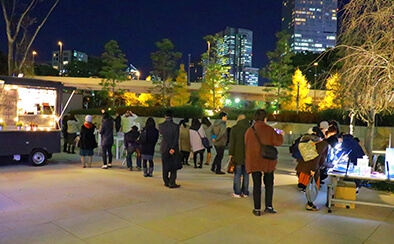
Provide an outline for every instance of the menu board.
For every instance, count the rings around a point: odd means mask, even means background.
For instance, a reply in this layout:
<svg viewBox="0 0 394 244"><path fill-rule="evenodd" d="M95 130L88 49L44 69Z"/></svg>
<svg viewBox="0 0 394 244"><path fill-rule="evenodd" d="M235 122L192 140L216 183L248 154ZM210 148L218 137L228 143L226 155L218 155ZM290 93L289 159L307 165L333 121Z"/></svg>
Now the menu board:
<svg viewBox="0 0 394 244"><path fill-rule="evenodd" d="M1 119L7 124L14 124L15 122L14 120L17 116L17 104L18 94L16 89L8 89L6 84L5 88L0 89L0 119Z"/></svg>

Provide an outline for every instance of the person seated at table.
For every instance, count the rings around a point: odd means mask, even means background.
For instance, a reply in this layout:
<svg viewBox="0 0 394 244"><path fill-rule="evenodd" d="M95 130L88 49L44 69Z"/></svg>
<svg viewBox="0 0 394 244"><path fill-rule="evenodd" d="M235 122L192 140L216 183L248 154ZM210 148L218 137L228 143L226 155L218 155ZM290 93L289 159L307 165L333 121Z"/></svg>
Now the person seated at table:
<svg viewBox="0 0 394 244"><path fill-rule="evenodd" d="M137 140L140 136L140 132L138 131L138 127L134 125L135 126L132 126L130 131L124 134L124 145L127 152L126 158L127 166L128 170L132 171L133 170L132 163L132 156L134 152L137 154L137 170L140 171L141 169L141 161L140 146Z"/></svg>

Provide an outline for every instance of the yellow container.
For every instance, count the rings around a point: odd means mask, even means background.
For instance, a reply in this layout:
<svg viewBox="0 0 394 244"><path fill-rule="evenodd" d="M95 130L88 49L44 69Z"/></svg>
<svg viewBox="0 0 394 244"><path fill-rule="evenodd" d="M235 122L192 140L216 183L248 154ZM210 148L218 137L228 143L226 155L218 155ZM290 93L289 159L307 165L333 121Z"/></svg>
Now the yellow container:
<svg viewBox="0 0 394 244"><path fill-rule="evenodd" d="M352 181L338 181L336 190L335 197L337 199L352 200L356 200L356 186L354 182ZM355 204L353 203L334 203L335 207L346 208L354 209L355 208Z"/></svg>

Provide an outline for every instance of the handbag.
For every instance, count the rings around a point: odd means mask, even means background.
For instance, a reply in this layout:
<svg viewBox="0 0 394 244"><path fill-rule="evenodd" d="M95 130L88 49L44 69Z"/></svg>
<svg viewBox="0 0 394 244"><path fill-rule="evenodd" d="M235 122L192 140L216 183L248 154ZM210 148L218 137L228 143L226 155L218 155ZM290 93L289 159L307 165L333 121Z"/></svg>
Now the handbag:
<svg viewBox="0 0 394 244"><path fill-rule="evenodd" d="M234 173L235 168L235 164L234 163L233 158L229 158L229 160L227 164L228 164L227 167L227 173L231 173L230 174Z"/></svg>
<svg viewBox="0 0 394 244"><path fill-rule="evenodd" d="M306 197L308 202L312 202L317 198L318 194L318 189L314 176L310 176L310 179L308 185L306 186L305 193Z"/></svg>
<svg viewBox="0 0 394 244"><path fill-rule="evenodd" d="M319 155L316 149L316 146L314 142L310 140L307 142L301 142L298 144L298 148L302 157L305 162L308 161L312 160L318 157Z"/></svg>
<svg viewBox="0 0 394 244"><path fill-rule="evenodd" d="M255 129L254 126L252 126L253 132L258 141L260 145L261 150L261 154L262 158L266 159L275 160L278 158L278 151L276 147L271 145L266 145L262 144L259 137L258 137Z"/></svg>
<svg viewBox="0 0 394 244"><path fill-rule="evenodd" d="M205 148L209 148L210 144L208 138L206 137L201 137L200 133L197 131L197 132L201 139L202 143L202 144Z"/></svg>

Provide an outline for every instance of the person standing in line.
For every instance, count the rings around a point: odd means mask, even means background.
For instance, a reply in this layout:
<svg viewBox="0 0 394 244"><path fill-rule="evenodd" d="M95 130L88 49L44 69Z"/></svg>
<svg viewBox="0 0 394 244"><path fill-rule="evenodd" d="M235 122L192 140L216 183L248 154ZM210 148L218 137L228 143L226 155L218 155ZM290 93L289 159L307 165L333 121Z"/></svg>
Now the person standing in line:
<svg viewBox="0 0 394 244"><path fill-rule="evenodd" d="M179 122L180 133L179 134L179 144L182 162L183 165L189 165L188 161L191 150L190 137L189 130L190 126L188 125L189 119L187 118L185 118Z"/></svg>
<svg viewBox="0 0 394 244"><path fill-rule="evenodd" d="M157 130L156 128L156 124L153 118L149 117L146 122L145 126L141 133L139 143L140 141L141 147L141 157L143 161L143 169L144 177L153 177L154 164L153 159L154 158L155 146L158 140L159 134L158 128ZM149 160L149 168L147 168L147 163Z"/></svg>
<svg viewBox="0 0 394 244"><path fill-rule="evenodd" d="M86 168L86 164L87 162L87 167L91 168L92 161L93 151L97 146L97 144L94 133L95 133L96 127L92 122L92 116L90 115L86 115L84 124L81 126L79 143L80 151L79 153L81 157L82 168ZM86 156L88 157L88 162L84 161Z"/></svg>
<svg viewBox="0 0 394 244"><path fill-rule="evenodd" d="M133 111L128 111L123 115L121 117L121 128L122 128L121 132L126 133L128 132L133 125L137 125L136 124L135 120L139 117L135 114L131 112Z"/></svg>
<svg viewBox="0 0 394 244"><path fill-rule="evenodd" d="M270 126L266 124L267 119L267 115L266 111L262 109L257 109L254 115L255 119L254 125L247 130L245 134L245 163L246 171L252 174L253 186L253 196L254 206L253 213L256 217L261 215L261 195L262 175L265 188L265 213L275 213L277 212L273 207L272 203L273 199L274 175L274 171L277 165L277 159L266 159L261 156L261 147L257 137L263 145L280 146L283 142L283 131L279 134Z"/></svg>
<svg viewBox="0 0 394 244"><path fill-rule="evenodd" d="M228 135L227 132L226 123L228 116L227 118L227 113L223 112L222 111L219 115L219 119L215 121L213 128L213 132L214 136L212 137L212 141L214 145L217 154L216 155L213 162L211 167L211 171L217 174L225 174L221 169L222 160L224 155L225 148L227 144Z"/></svg>
<svg viewBox="0 0 394 244"><path fill-rule="evenodd" d="M179 126L173 122L173 113L170 109L165 112L165 121L159 125L159 132L162 136L162 139L160 148L162 163L162 174L165 187L174 188L179 188L181 185L176 184L177 172L178 169L175 161L177 156L179 153Z"/></svg>
<svg viewBox="0 0 394 244"><path fill-rule="evenodd" d="M100 129L101 138L102 154L103 164L102 169L107 169L112 167L112 146L114 142L114 138L113 131L114 123L112 118L109 114L108 112L104 112L102 122ZM108 165L107 162L107 154L108 156Z"/></svg>
<svg viewBox="0 0 394 244"><path fill-rule="evenodd" d="M232 159L235 165L234 171L233 188L233 192L232 196L236 198L245 197L249 196L249 175L246 171L245 166L245 135L246 131L250 128L250 123L246 118L244 114L240 114L237 119L237 123L232 128L230 133L229 150L229 155ZM242 186L241 183L241 177L242 179Z"/></svg>
<svg viewBox="0 0 394 244"><path fill-rule="evenodd" d="M202 143L202 138L206 137L205 132L200 123L199 119L195 118L193 118L192 123L190 127L189 134L190 132L190 142L193 153L194 167L195 168L202 168L203 161L205 148L203 144ZM200 158L199 164L197 167L197 157L199 154Z"/></svg>
<svg viewBox="0 0 394 244"><path fill-rule="evenodd" d="M132 163L132 156L134 152L137 154L137 170L140 171L141 169L141 163L140 146L137 140L140 136L140 132L138 131L138 127L134 125L135 126L132 126L130 131L124 134L124 146L126 150L127 154L126 156L127 168L130 172L131 171L133 170Z"/></svg>
<svg viewBox="0 0 394 244"><path fill-rule="evenodd" d="M207 156L205 165L209 165L210 160L211 158L212 140L212 136L213 126L212 124L207 117L203 117L201 123L207 138L208 138L209 143L209 147L207 149Z"/></svg>
<svg viewBox="0 0 394 244"><path fill-rule="evenodd" d="M62 126L63 142L63 152L67 152L68 138L67 128L68 129L67 123L69 115L64 115L62 121Z"/></svg>
<svg viewBox="0 0 394 244"><path fill-rule="evenodd" d="M68 143L67 149L67 153L71 154L75 154L75 149L76 145L75 144L75 140L79 131L79 122L75 116L74 114L71 114L68 119L67 122L67 131L68 139L67 143Z"/></svg>
<svg viewBox="0 0 394 244"><path fill-rule="evenodd" d="M116 114L115 120L114 118L115 128L116 133L122 132L120 131L121 129L121 117L118 111Z"/></svg>

